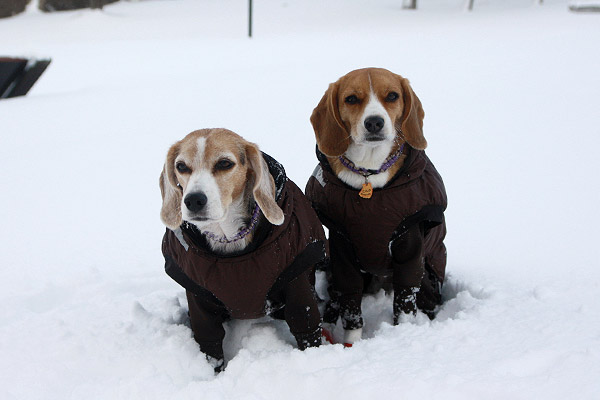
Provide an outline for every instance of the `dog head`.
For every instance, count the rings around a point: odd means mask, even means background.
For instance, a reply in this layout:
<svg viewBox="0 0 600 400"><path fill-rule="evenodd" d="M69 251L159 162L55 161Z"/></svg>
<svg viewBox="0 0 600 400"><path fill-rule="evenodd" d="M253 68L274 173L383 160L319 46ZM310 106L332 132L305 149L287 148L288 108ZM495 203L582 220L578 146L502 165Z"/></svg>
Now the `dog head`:
<svg viewBox="0 0 600 400"><path fill-rule="evenodd" d="M252 196L270 223L277 225L283 224L284 218L283 212L275 201L275 184L261 153L256 145L245 140L235 133L225 129L205 129L192 132L169 149L159 182L163 201L161 212L161 219L166 226L173 230L177 229L184 220L200 227L225 221L231 208L240 205L247 196Z"/></svg>
<svg viewBox="0 0 600 400"><path fill-rule="evenodd" d="M424 150L427 144L422 132L424 112L420 101L412 89L408 80L385 69L368 68L353 71L342 77L336 82L331 84L312 114L311 119L320 151L329 156L338 156L343 154L351 143L372 146L395 140L397 135L415 149Z"/></svg>

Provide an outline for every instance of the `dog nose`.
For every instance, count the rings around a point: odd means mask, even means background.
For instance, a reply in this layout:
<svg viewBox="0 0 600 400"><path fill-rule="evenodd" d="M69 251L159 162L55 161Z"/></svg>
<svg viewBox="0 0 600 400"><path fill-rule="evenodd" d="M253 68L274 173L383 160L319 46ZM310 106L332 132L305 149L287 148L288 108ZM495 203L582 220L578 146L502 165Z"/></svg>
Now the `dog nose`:
<svg viewBox="0 0 600 400"><path fill-rule="evenodd" d="M202 210L207 203L207 197L204 193L200 192L190 193L185 197L184 202L187 208L192 212L197 212Z"/></svg>
<svg viewBox="0 0 600 400"><path fill-rule="evenodd" d="M373 116L368 118L364 120L364 125L368 132L372 133L376 133L380 132L384 125L384 119L378 116Z"/></svg>

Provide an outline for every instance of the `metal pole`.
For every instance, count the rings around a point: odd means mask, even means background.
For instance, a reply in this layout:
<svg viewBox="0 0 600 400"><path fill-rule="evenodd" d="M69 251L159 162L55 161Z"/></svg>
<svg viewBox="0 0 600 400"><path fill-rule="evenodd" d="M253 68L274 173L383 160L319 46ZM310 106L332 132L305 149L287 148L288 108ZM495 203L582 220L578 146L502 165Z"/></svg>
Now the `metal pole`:
<svg viewBox="0 0 600 400"><path fill-rule="evenodd" d="M248 26L248 36L251 37L252 37L252 10L253 6L252 4L252 0L249 0L249 8L248 13L249 17Z"/></svg>

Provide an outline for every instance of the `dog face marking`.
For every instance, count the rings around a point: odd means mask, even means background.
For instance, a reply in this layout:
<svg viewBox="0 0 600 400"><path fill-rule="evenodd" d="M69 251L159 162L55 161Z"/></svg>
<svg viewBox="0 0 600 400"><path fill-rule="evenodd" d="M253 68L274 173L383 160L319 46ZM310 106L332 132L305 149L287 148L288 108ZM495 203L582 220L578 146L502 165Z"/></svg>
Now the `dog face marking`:
<svg viewBox="0 0 600 400"><path fill-rule="evenodd" d="M396 135L396 129L393 122L402 114L404 104L399 94L402 90L398 79L390 79L387 75L374 74L364 71L364 73L358 74L340 84L338 99L341 119L349 125L352 143L365 145L374 147L380 145L382 141L393 141Z"/></svg>
<svg viewBox="0 0 600 400"><path fill-rule="evenodd" d="M212 223L221 221L225 215L234 198L238 198L245 185L247 172L247 167L240 156L242 149L236 144L222 138L200 136L182 151L175 160L175 171L177 179L183 190L182 219L195 223L200 226L204 223Z"/></svg>

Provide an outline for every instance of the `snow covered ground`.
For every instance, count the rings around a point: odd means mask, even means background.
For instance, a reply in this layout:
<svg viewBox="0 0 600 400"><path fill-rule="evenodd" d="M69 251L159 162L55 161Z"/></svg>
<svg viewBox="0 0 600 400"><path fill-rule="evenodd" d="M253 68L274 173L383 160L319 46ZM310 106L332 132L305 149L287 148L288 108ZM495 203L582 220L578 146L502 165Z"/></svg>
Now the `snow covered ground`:
<svg viewBox="0 0 600 400"><path fill-rule="evenodd" d="M470 14L463 0L419 1L419 11L401 10L400 0L255 0L254 39L246 38L246 0L149 0L117 3L100 10L41 14L32 7L25 14L0 21L0 55L53 58L52 64L27 97L0 101L0 225L0 399L303 399L426 398L459 399L596 399L600 397L600 278L599 213L600 79L600 14L569 13L566 1L478 0ZM348 350L338 345L298 352L284 323L267 320L231 322L227 327L226 357L230 360L226 371L215 377L184 324L186 304L183 290L164 274L160 244L164 229L159 219L160 197L157 181L168 146L195 128L227 127L254 141L285 165L288 175L302 188L316 163L309 115L329 83L352 69L369 66L381 66L408 77L424 105L428 153L445 180L450 202L447 213L449 262L444 304L433 322L421 315L391 327L391 300L382 294L365 299L366 327L363 340Z"/></svg>

